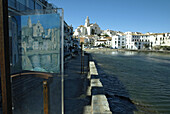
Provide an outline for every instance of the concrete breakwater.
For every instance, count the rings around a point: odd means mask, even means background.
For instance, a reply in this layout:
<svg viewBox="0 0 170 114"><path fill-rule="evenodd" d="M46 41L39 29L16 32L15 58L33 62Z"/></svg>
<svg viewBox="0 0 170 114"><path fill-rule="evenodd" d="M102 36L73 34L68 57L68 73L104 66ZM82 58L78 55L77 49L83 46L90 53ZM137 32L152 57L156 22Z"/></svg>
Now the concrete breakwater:
<svg viewBox="0 0 170 114"><path fill-rule="evenodd" d="M170 51L166 50L137 50L123 49L115 49L105 48L99 49L93 48L95 49L85 49L85 51L90 52L106 52L119 51L127 51L140 52L149 52L162 53L170 53Z"/></svg>
<svg viewBox="0 0 170 114"><path fill-rule="evenodd" d="M93 60L95 64L95 68L97 72L97 74L95 73L93 73L97 75L91 75L91 79L96 79L94 80L96 84L97 85L100 87L93 87L95 88L91 89L92 93L92 97L94 95L102 95L106 96L107 99L106 99L109 104L109 110L113 113L132 113L137 110L134 104L131 100L126 89L123 85L120 80L113 75L111 75L107 72L104 71L104 69L102 69L100 65L101 65L96 58L93 53L89 53L91 58L90 59L91 62ZM108 60L104 60L104 57L102 61L106 61ZM98 53L97 51L96 53ZM112 68L111 70L113 70ZM91 82L93 82L92 80Z"/></svg>
<svg viewBox="0 0 170 114"><path fill-rule="evenodd" d="M89 72L88 79L90 79L90 87L89 87L90 89L88 89L88 94L89 96L91 93L91 113L94 114L112 114L112 112L110 110L108 102L106 96L105 97L103 86L99 79L98 74L94 61L89 61L89 70L90 70ZM90 93L89 91L90 90Z"/></svg>

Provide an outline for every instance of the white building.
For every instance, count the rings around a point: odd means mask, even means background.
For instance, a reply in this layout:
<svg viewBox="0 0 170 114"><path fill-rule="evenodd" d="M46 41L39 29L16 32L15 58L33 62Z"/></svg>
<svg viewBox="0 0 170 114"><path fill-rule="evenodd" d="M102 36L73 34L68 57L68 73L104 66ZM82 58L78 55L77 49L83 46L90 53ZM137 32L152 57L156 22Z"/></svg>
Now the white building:
<svg viewBox="0 0 170 114"><path fill-rule="evenodd" d="M150 47L150 35L146 34L138 33L128 32L124 33L126 34L126 49L135 49L133 50L148 48Z"/></svg>
<svg viewBox="0 0 170 114"><path fill-rule="evenodd" d="M152 47L157 46L170 46L170 33L153 33L155 34L150 34L150 39L151 45Z"/></svg>
<svg viewBox="0 0 170 114"><path fill-rule="evenodd" d="M115 31L107 29L108 30L102 30L101 36L102 35L109 35L111 37L114 35L119 35L123 33L119 31Z"/></svg>
<svg viewBox="0 0 170 114"><path fill-rule="evenodd" d="M94 42L94 46L99 46L103 45L107 47L110 47L111 45L111 37L105 37L107 38L101 37L100 39L96 39Z"/></svg>
<svg viewBox="0 0 170 114"><path fill-rule="evenodd" d="M121 49L126 47L126 36L124 35L116 35L112 36L111 48L112 47L116 49Z"/></svg>
<svg viewBox="0 0 170 114"><path fill-rule="evenodd" d="M99 40L95 40L94 46L97 46L106 45L107 40L105 39L97 39Z"/></svg>
<svg viewBox="0 0 170 114"><path fill-rule="evenodd" d="M164 40L163 38L164 42L162 45L163 46L170 46L170 33L165 33Z"/></svg>
<svg viewBox="0 0 170 114"><path fill-rule="evenodd" d="M91 35L100 34L101 32L99 25L95 23L94 24L90 24L90 21L88 15L85 21L85 25L81 25L78 27L77 28L76 30L75 28L74 36L84 36Z"/></svg>

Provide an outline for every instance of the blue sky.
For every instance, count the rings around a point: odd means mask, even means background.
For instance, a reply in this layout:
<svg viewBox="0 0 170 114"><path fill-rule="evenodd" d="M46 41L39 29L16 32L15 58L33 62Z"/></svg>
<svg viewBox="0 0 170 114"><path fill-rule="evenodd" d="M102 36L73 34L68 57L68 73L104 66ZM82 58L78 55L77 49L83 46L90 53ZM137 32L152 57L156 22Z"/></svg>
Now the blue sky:
<svg viewBox="0 0 170 114"><path fill-rule="evenodd" d="M74 30L77 26L82 25L84 25L84 22L87 16L89 16L91 24L97 22L103 31L104 30L109 29L113 30L126 32L127 31L135 31L144 33L147 32L170 32L170 0L50 0L48 1L54 4L58 7L60 7L64 8L64 16L65 20L69 25L72 24L74 28Z"/></svg>

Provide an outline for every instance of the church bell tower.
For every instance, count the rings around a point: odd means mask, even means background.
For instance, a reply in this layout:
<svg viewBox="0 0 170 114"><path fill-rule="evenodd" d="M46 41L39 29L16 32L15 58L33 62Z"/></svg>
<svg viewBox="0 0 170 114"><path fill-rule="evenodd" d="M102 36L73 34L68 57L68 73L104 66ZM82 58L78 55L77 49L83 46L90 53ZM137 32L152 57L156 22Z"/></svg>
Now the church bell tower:
<svg viewBox="0 0 170 114"><path fill-rule="evenodd" d="M29 16L27 23L28 27L31 28L32 27L32 23L30 18Z"/></svg>
<svg viewBox="0 0 170 114"><path fill-rule="evenodd" d="M85 27L88 27L90 25L90 21L88 15L85 21Z"/></svg>

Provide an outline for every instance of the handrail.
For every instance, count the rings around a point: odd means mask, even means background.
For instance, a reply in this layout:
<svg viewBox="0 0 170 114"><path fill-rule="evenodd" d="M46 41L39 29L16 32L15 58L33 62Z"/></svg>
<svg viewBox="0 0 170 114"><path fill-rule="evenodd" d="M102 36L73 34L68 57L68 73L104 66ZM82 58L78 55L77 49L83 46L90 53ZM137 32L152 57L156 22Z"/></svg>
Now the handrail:
<svg viewBox="0 0 170 114"><path fill-rule="evenodd" d="M53 77L52 74L43 73L37 72L24 72L26 73L21 73L13 74L12 73L11 78L15 78L21 76L35 75L35 77L40 77L41 78L48 79L52 77Z"/></svg>

